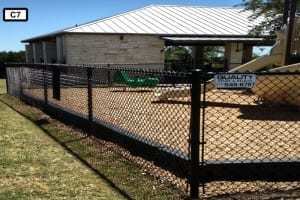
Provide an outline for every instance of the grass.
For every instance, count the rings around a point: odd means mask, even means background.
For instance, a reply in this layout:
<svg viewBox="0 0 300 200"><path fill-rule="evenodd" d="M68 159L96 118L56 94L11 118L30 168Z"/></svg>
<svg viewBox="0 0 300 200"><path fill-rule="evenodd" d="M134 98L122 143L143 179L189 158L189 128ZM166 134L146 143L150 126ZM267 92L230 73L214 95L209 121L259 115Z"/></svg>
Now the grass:
<svg viewBox="0 0 300 200"><path fill-rule="evenodd" d="M40 128L37 135L42 135L46 137L43 131L63 146L70 152L92 167L95 171L121 194L129 199L180 199L184 198L181 192L170 185L155 178L144 171L138 166L121 155L124 151L114 151L119 147L108 142L99 140L96 143L94 138L88 137L82 132L51 118L45 123L40 123L41 116L46 116L43 112L36 108L26 105L16 98L5 94L0 96L1 105L5 108L4 103L27 118L22 124L24 126L32 126L29 128L34 128L36 123ZM45 161L36 167L40 171L42 166L47 166L51 172L61 176L59 173L63 171L62 175L73 180L74 186L64 186L67 183L57 183L58 180L45 171L40 173L36 171L37 177L43 180L50 179L61 189L60 192L64 192L70 196L78 193L75 199L80 199L80 194L86 194L85 199L101 198L98 195L103 193L105 200L105 192L97 193L94 189L102 187L93 183L93 187L84 189L84 191L74 189L76 185L86 185L87 180L83 184L80 177L84 177L89 180L88 176L84 175L71 163L77 161L71 155L68 160L61 160L62 166L50 167L53 163L50 164ZM38 152L43 153L42 159L56 160L57 155L70 155L64 151L57 153L54 149L50 152L54 157L41 147L50 146L39 140L34 140L31 138L27 138L31 143L32 152L28 148L28 155L34 155L34 152ZM17 187L6 186L9 188L15 188L13 191L22 198L29 195L23 192L18 193ZM38 163L29 156L25 157L24 162L31 166L33 161L33 163ZM33 195L41 196L47 192L37 190ZM9 143L12 139L9 132L5 143ZM35 179L27 181L29 185L36 182ZM109 193L110 199L114 199L114 193ZM0 188L2 195L13 195L10 193L2 192ZM51 194L55 195L56 187L53 188ZM78 179L72 177L78 173ZM21 150L27 149L24 145ZM17 138L25 134L17 135ZM69 171L67 167L71 167ZM11 129L16 129L16 126ZM18 178L18 176L13 177ZM63 190L61 187L63 185Z"/></svg>
<svg viewBox="0 0 300 200"><path fill-rule="evenodd" d="M5 94L6 92L6 83L5 79L0 79L0 94Z"/></svg>
<svg viewBox="0 0 300 200"><path fill-rule="evenodd" d="M123 197L116 191L109 186L106 181L102 180L94 173L71 155L65 151L62 147L46 135L39 127L10 108L4 103L0 102L0 193L0 199L4 199L8 200L13 199L122 199ZM0 90L3 94L3 82L1 79L0 86Z"/></svg>

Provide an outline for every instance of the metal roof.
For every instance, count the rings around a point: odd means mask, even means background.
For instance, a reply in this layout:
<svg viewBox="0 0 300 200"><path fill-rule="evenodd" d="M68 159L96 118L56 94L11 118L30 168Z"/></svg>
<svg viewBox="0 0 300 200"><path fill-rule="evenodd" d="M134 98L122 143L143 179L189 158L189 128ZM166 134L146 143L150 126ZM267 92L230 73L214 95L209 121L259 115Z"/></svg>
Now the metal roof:
<svg viewBox="0 0 300 200"><path fill-rule="evenodd" d="M55 32L55 34L62 33L92 33L115 34L141 34L182 36L246 36L252 28L262 20L262 17L254 21L248 19L252 13L251 11L243 11L243 8L219 7L184 6L180 5L152 5L106 18L97 20L70 28L64 29L58 32ZM27 41L53 35L53 34L48 34L36 37L23 41Z"/></svg>

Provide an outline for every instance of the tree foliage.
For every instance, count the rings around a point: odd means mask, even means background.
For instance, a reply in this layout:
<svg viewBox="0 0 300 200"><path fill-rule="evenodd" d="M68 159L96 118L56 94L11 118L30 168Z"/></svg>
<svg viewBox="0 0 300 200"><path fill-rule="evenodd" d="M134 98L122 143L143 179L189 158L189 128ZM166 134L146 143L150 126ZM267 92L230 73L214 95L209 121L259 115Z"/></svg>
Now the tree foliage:
<svg viewBox="0 0 300 200"><path fill-rule="evenodd" d="M4 51L0 52L0 63L15 62L25 62L25 51L12 52L12 51Z"/></svg>
<svg viewBox="0 0 300 200"><path fill-rule="evenodd" d="M224 60L224 56L225 50L223 46L205 46L203 50L204 52L203 58L204 62L220 62Z"/></svg>
<svg viewBox="0 0 300 200"><path fill-rule="evenodd" d="M280 29L280 26L281 28L283 24L282 15L283 17L284 7L284 0L243 0L241 6L244 6L245 10L248 11L252 11L253 13L250 17L251 20L255 20L261 17L265 17L264 18L259 24L254 27L250 33L251 34L258 35L263 34L270 33L270 35L274 35L276 30Z"/></svg>
<svg viewBox="0 0 300 200"><path fill-rule="evenodd" d="M168 62L176 62L185 63L190 62L192 58L191 53L191 52L187 47L179 46L171 46L173 47L168 47L165 51L165 61Z"/></svg>

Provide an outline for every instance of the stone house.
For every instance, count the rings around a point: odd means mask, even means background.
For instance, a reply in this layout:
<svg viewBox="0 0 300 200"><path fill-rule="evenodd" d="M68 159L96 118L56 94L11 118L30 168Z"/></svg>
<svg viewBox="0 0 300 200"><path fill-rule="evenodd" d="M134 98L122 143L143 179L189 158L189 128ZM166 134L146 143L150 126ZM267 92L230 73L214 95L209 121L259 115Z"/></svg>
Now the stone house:
<svg viewBox="0 0 300 200"><path fill-rule="evenodd" d="M26 58L28 63L55 63L78 64L99 63L122 64L129 63L131 64L164 63L164 50L166 46L175 45L190 46L193 51L193 55L195 63L201 64L201 60L204 46L224 46L225 50L224 54L230 68L237 66L251 59L253 46L264 46L273 44L274 41L267 40L268 36L250 36L249 32L261 19L254 21L249 20L250 11L244 11L240 8L214 8L195 6L183 6L151 5L146 7L106 18L90 22L47 34L23 40L22 42L26 43Z"/></svg>

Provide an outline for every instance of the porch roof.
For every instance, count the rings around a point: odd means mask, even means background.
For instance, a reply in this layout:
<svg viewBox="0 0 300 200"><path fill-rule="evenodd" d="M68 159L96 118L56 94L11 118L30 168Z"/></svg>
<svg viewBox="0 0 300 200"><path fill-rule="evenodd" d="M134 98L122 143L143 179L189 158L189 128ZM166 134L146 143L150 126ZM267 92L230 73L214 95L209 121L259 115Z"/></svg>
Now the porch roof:
<svg viewBox="0 0 300 200"><path fill-rule="evenodd" d="M234 43L243 43L251 45L251 44L257 46L267 46L275 44L275 40L262 37L211 37L162 37L166 42L167 45L223 45L229 42Z"/></svg>

